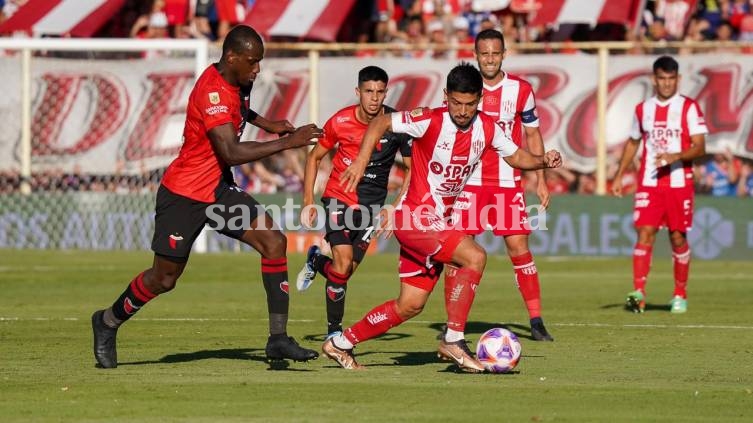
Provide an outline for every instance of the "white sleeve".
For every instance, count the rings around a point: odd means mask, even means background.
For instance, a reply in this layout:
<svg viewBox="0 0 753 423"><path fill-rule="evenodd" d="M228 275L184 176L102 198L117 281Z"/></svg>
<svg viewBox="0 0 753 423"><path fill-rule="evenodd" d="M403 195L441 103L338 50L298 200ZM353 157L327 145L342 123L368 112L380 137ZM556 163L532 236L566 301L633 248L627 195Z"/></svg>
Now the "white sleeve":
<svg viewBox="0 0 753 423"><path fill-rule="evenodd" d="M509 131L504 130L499 124L495 125L494 137L492 141L492 148L497 152L500 157L507 157L512 155L517 151L518 147L512 140Z"/></svg>
<svg viewBox="0 0 753 423"><path fill-rule="evenodd" d="M629 138L635 140L642 140L641 122L639 122L638 115L637 113L633 113L633 117L631 127L629 134Z"/></svg>
<svg viewBox="0 0 753 423"><path fill-rule="evenodd" d="M396 133L402 133L407 134L414 138L420 138L425 134L431 121L430 109L422 108L420 109L415 109L411 111L395 112L391 114L392 124L392 131Z"/></svg>
<svg viewBox="0 0 753 423"><path fill-rule="evenodd" d="M687 120L689 135L694 136L692 135L708 134L708 131L703 114L700 111L698 104L694 102L688 109L686 118Z"/></svg>

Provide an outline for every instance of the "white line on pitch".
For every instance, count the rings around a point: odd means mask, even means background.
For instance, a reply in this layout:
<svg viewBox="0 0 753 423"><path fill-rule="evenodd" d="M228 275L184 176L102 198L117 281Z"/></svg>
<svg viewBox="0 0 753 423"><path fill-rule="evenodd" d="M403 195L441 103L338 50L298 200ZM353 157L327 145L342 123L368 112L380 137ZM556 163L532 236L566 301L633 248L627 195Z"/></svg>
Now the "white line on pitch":
<svg viewBox="0 0 753 423"><path fill-rule="evenodd" d="M684 329L704 329L753 330L753 326L731 325L685 324L672 325L666 324L624 324L590 323L585 322L581 323L549 323L550 326L569 327L618 328L653 328ZM239 322L266 321L269 319L227 318L192 318L134 318L133 320L141 321L170 322ZM27 318L15 317L0 317L0 321L78 321L83 319L72 317L57 318L45 317L31 317ZM298 323L310 323L319 322L319 320L313 319L289 319L289 322ZM438 321L410 320L404 323L415 324L426 324L439 323ZM524 325L523 323L511 322L511 324Z"/></svg>

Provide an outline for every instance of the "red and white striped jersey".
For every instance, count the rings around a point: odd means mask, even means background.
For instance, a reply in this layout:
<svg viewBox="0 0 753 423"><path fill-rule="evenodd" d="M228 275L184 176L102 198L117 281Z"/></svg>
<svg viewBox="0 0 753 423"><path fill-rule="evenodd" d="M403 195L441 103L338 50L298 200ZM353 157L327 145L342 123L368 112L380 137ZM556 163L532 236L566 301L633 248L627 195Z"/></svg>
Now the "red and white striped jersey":
<svg viewBox="0 0 753 423"><path fill-rule="evenodd" d="M681 95L676 95L662 103L655 96L637 105L635 111L630 135L631 139L643 141L644 147L638 179L639 187L670 187L677 188L693 186L692 161L676 162L664 167L656 169L655 162L657 155L664 153L678 153L691 147L690 136L709 133L702 113L696 101Z"/></svg>
<svg viewBox="0 0 753 423"><path fill-rule="evenodd" d="M479 109L502 124L507 125L512 137L513 142L520 147L523 140L523 126L532 127L539 127L539 120L536 111L535 97L531 85L526 81L517 76L505 73L504 79L494 86L484 85L482 101L479 105ZM481 162L468 181L468 185L477 186L512 187L521 186L521 173L519 169L515 169L508 165L503 159L493 152L489 152L483 155Z"/></svg>
<svg viewBox="0 0 753 423"><path fill-rule="evenodd" d="M467 131L459 130L452 120L446 107L432 109L424 108L392 114L392 131L396 133L405 133L413 137L411 180L407 191L398 208L406 208L430 213L439 218L448 217L456 198L462 191L468 179L485 151L504 157L512 155L518 148L513 142L508 133L489 116L479 112Z"/></svg>

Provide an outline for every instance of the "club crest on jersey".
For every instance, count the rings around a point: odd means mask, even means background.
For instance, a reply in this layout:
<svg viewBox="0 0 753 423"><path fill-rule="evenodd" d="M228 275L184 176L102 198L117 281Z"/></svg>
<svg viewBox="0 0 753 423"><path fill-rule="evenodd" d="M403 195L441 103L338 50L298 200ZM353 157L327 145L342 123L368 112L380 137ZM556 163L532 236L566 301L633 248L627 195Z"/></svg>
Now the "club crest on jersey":
<svg viewBox="0 0 753 423"><path fill-rule="evenodd" d="M209 96L209 101L210 103L215 105L219 103L220 101L220 97L218 92L211 92L207 95Z"/></svg>

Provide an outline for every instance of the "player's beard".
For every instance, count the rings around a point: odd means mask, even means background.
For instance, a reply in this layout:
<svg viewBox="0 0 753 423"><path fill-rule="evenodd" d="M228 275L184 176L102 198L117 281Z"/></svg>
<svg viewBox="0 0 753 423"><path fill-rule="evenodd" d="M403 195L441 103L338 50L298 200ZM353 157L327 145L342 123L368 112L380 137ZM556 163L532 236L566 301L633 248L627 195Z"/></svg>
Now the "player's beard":
<svg viewBox="0 0 753 423"><path fill-rule="evenodd" d="M472 124L477 114L478 113L474 113L467 121L468 122L464 125L459 124L455 117L451 115L451 119L458 129L463 130L463 131L469 128Z"/></svg>

